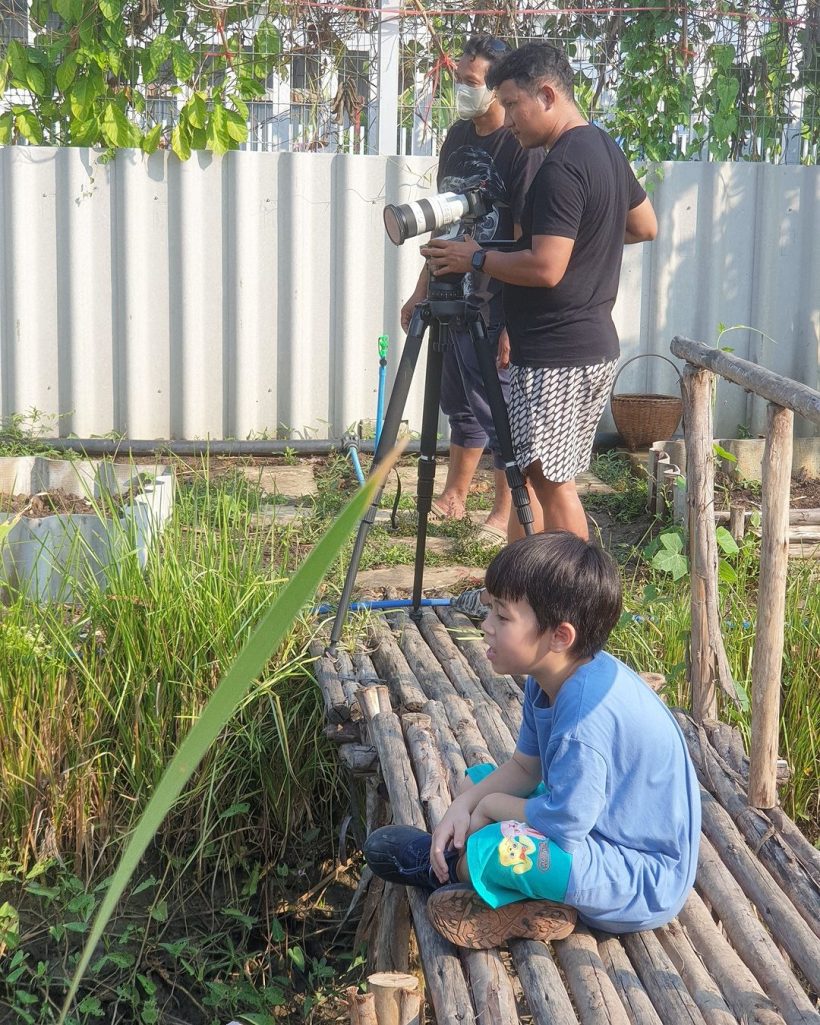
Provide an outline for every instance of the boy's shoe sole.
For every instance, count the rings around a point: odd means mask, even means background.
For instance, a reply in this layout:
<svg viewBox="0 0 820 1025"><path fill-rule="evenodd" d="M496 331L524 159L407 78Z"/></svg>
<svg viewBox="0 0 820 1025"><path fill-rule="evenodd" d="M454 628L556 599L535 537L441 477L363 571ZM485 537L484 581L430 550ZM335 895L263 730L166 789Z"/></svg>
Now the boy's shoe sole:
<svg viewBox="0 0 820 1025"><path fill-rule="evenodd" d="M438 932L455 945L473 949L487 949L499 946L515 938L548 941L563 939L575 929L576 913L573 908L544 900L523 900L495 909L486 904L472 887L465 884L455 884L436 890L429 898L427 904L428 915Z"/></svg>

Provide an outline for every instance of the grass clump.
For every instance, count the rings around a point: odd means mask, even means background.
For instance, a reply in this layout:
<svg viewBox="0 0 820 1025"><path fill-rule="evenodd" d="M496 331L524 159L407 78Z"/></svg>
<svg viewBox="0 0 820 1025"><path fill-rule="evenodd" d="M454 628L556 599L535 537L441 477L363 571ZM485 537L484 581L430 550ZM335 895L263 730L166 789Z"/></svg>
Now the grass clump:
<svg viewBox="0 0 820 1025"><path fill-rule="evenodd" d="M133 551L112 570L106 590L88 588L82 605L37 605L15 596L0 614L0 715L6 725L0 741L0 953L0 1020L51 1023L114 860L172 755L258 619L278 594L293 558L293 533L257 523L260 496L231 473L219 479L194 473L179 486L175 514L142 570ZM75 1022L223 1022L246 1012L271 1022L278 1007L304 1008L329 986L321 958L322 936L310 937L298 896L311 888L332 850L335 827L348 799L325 738L322 703L312 682L306 649L312 626L306 619L296 626L205 757L145 857L146 875L132 891L84 985Z"/></svg>

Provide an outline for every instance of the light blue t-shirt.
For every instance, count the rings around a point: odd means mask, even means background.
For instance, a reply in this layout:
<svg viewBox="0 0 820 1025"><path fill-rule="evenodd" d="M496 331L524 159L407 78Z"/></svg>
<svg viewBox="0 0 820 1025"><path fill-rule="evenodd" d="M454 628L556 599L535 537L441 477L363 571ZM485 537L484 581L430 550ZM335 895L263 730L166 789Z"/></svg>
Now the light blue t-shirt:
<svg viewBox="0 0 820 1025"><path fill-rule="evenodd" d="M699 786L682 733L665 705L636 674L612 655L602 651L564 682L553 705L534 679L526 680L522 722L517 747L525 756L540 756L547 793L526 800L525 821L573 856L565 901L576 908L584 922L612 933L656 928L670 920L682 907L695 879L701 819Z"/></svg>

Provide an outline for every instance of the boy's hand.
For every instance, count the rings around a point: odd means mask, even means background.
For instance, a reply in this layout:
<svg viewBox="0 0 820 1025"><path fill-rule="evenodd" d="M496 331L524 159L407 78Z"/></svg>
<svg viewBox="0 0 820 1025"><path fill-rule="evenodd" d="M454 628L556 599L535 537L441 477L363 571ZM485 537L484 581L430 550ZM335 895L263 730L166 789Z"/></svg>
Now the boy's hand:
<svg viewBox="0 0 820 1025"><path fill-rule="evenodd" d="M449 871L444 856L444 852L450 845L463 852L465 842L471 823L471 815L463 803L456 799L452 804L433 832L430 857L433 871L441 883L449 882Z"/></svg>

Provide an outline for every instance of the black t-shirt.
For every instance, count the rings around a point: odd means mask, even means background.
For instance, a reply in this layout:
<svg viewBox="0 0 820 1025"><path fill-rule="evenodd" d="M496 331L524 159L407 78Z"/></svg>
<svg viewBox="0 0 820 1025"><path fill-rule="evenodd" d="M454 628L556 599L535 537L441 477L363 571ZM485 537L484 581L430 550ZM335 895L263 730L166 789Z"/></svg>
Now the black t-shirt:
<svg viewBox="0 0 820 1025"><path fill-rule="evenodd" d="M439 155L437 175L437 191L460 193L465 179L475 173L475 160L471 151L478 149L489 155L491 167L504 184L510 206L495 205L487 215L475 224L475 238L480 243L494 239L511 241L514 237L513 224L520 224L528 189L545 157L544 149L526 150L522 148L509 129L502 127L487 135L479 135L471 119L456 121L449 129ZM483 274L470 273L466 283L470 292L490 293L489 321L494 322L502 320L501 283Z"/></svg>
<svg viewBox="0 0 820 1025"><path fill-rule="evenodd" d="M551 235L574 239L574 245L564 277L554 288L505 284L503 290L504 309L511 347L511 362L519 365L541 367L590 365L618 358L619 341L611 315L618 289L627 214L647 197L622 151L606 133L591 124L567 130L549 151L527 194L521 221L523 234L517 248L531 249L533 235Z"/></svg>

